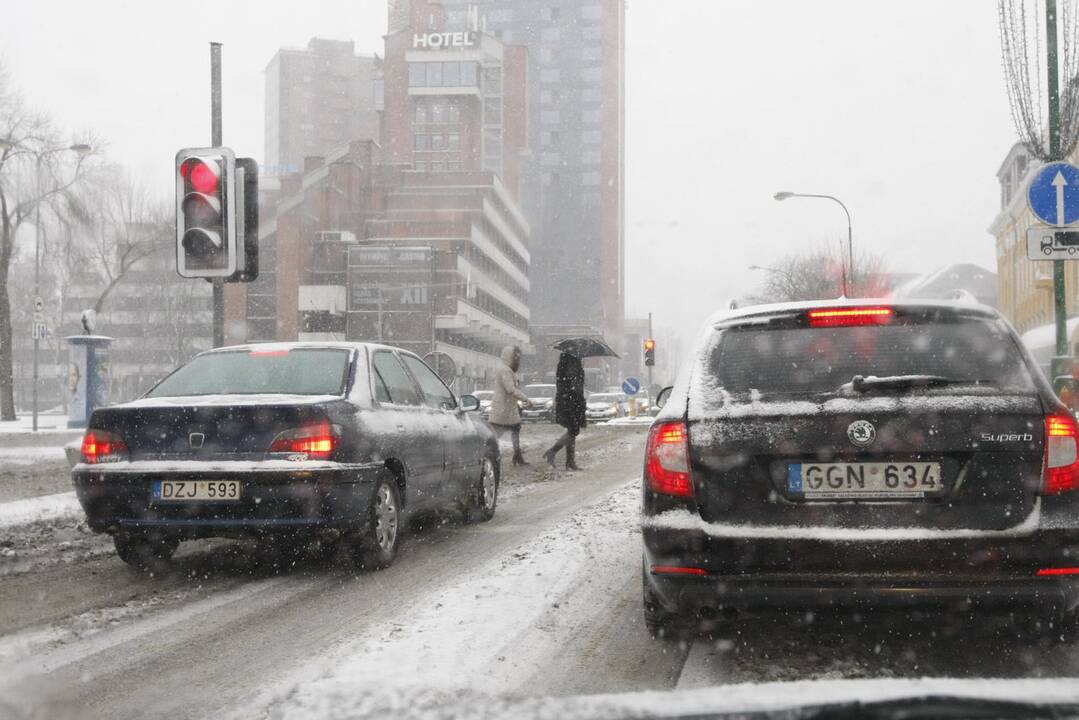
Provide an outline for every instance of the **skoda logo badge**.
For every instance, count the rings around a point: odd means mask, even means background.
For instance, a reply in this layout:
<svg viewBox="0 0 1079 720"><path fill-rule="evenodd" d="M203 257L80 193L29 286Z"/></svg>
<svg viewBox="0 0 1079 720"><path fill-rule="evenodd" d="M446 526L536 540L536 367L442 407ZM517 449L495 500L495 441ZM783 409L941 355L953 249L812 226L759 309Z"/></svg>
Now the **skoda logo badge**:
<svg viewBox="0 0 1079 720"><path fill-rule="evenodd" d="M199 449L203 447L205 437L203 433L189 433L189 444L192 449Z"/></svg>
<svg viewBox="0 0 1079 720"><path fill-rule="evenodd" d="M876 432L874 425L868 421L864 420L858 420L849 425L847 431L848 437L852 444L861 447L869 446L875 440Z"/></svg>

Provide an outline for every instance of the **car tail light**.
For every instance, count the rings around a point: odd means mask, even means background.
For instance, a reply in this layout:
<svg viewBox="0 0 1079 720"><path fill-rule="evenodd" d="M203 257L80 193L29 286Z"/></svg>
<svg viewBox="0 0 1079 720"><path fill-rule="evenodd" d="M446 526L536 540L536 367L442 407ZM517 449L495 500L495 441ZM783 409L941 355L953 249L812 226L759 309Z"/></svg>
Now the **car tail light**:
<svg viewBox="0 0 1079 720"><path fill-rule="evenodd" d="M679 421L658 424L651 429L648 439L646 451L646 476L650 487L655 493L690 498L694 495L689 465L688 435L685 423Z"/></svg>
<svg viewBox="0 0 1079 720"><path fill-rule="evenodd" d="M1046 417L1046 435L1045 468L1042 494L1051 495L1076 490L1079 486L1079 428L1074 417L1063 413Z"/></svg>
<svg viewBox="0 0 1079 720"><path fill-rule="evenodd" d="M326 458L335 450L339 443L340 437L340 431L338 427L327 423L321 423L316 425L307 426L280 433L273 441L269 449L270 453L305 453L312 458Z"/></svg>
<svg viewBox="0 0 1079 720"><path fill-rule="evenodd" d="M808 316L810 327L836 327L882 325L889 324L896 314L892 308L880 306L866 307L810 310Z"/></svg>
<svg viewBox="0 0 1079 720"><path fill-rule="evenodd" d="M125 441L118 434L98 429L89 429L84 436L81 447L82 461L88 464L94 464L124 461L128 459L129 450Z"/></svg>
<svg viewBox="0 0 1079 720"><path fill-rule="evenodd" d="M1075 575L1079 575L1079 567L1056 567L1054 568L1047 568L1039 569L1036 574L1038 576L1052 576Z"/></svg>
<svg viewBox="0 0 1079 720"><path fill-rule="evenodd" d="M707 571L703 568L684 566L675 566L653 565L651 569L652 574L667 575L693 575L700 576L707 575Z"/></svg>

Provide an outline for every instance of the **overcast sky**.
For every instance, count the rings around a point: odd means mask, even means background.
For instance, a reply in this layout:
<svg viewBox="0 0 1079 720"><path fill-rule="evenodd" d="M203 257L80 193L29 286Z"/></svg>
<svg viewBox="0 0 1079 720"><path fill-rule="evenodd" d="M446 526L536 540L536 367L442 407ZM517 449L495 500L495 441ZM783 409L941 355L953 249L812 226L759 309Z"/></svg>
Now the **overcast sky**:
<svg viewBox="0 0 1079 720"><path fill-rule="evenodd" d="M724 299L752 291L760 278L747 265L766 265L789 251L846 238L842 209L821 200L772 201L775 190L835 194L852 210L855 245L884 253L895 271L930 271L948 262L971 261L995 270L993 240L986 230L998 208L997 169L1014 138L1001 71L995 4L985 0L865 2L630 0L627 11L627 310L631 316L654 311L658 327L691 330ZM31 104L51 112L63 127L92 130L108 139L107 155L153 185L170 188L173 155L180 146L209 143L208 40L224 42L224 140L240 154L262 158L264 67L279 46L303 46L312 35L355 40L359 51L380 53L386 19L385 0L306 0L301 3L258 2L37 0L6 3L0 17L0 61Z"/></svg>

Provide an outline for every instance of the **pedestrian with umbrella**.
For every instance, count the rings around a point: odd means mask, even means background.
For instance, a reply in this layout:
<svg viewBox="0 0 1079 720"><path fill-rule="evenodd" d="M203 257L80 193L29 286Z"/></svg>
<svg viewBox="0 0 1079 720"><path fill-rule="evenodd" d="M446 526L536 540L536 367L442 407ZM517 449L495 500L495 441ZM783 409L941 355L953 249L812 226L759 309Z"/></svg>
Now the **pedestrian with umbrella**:
<svg viewBox="0 0 1079 720"><path fill-rule="evenodd" d="M570 338L555 343L552 347L561 351L556 372L555 421L565 428L565 432L544 455L547 462L554 467L556 454L564 447L566 454L566 469L573 471L580 470L575 458L575 440L586 423L586 403L584 393L585 377L581 357L606 356L618 357L604 341L593 338Z"/></svg>

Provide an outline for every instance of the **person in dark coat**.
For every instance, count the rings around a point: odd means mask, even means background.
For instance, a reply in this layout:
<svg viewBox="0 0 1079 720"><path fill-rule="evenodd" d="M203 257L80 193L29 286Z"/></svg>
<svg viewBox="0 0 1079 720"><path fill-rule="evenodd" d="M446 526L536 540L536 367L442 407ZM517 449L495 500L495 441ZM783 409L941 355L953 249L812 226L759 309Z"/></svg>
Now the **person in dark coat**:
<svg viewBox="0 0 1079 720"><path fill-rule="evenodd" d="M580 359L568 353L561 353L556 372L555 416L556 422L567 430L543 456L552 467L555 463L555 457L559 450L566 448L566 470L580 470L575 461L575 439L586 424L586 405L584 393L584 370Z"/></svg>

